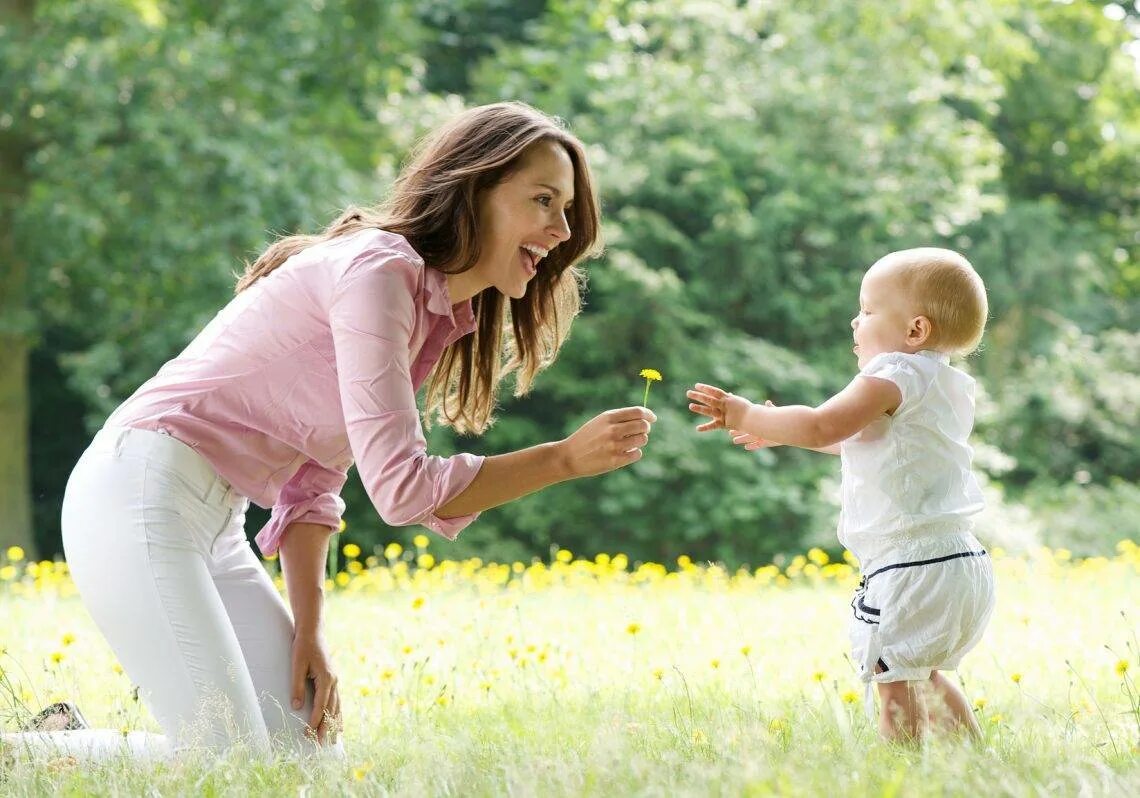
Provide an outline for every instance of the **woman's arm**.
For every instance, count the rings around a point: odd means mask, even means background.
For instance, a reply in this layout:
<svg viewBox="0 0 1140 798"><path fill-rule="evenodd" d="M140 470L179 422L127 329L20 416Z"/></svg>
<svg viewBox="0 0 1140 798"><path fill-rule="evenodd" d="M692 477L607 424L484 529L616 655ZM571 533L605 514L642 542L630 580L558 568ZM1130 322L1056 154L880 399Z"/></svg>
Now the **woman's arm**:
<svg viewBox="0 0 1140 798"><path fill-rule="evenodd" d="M506 454L486 457L474 479L463 491L437 509L436 514L442 518L468 515L506 503L553 484L575 478L604 473L637 461L641 458L655 414L643 407L631 407L605 412L590 420L565 440L548 443Z"/></svg>
<svg viewBox="0 0 1140 798"><path fill-rule="evenodd" d="M314 707L308 724L322 744L334 725L339 724L340 706L337 682L323 637L324 578L331 529L322 524L295 523L290 525L281 542L280 554L287 592L294 619L294 639L292 651L291 704L294 709L300 709L304 702L306 678L314 679Z"/></svg>

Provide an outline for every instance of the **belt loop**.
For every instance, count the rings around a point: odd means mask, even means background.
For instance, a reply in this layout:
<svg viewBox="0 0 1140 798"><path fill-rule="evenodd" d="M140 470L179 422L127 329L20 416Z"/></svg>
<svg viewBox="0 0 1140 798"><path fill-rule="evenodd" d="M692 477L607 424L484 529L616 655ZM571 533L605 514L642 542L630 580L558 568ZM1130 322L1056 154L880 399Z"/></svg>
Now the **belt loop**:
<svg viewBox="0 0 1140 798"><path fill-rule="evenodd" d="M116 431L113 447L113 457L118 458L120 455L127 436L131 432L131 428L124 427Z"/></svg>

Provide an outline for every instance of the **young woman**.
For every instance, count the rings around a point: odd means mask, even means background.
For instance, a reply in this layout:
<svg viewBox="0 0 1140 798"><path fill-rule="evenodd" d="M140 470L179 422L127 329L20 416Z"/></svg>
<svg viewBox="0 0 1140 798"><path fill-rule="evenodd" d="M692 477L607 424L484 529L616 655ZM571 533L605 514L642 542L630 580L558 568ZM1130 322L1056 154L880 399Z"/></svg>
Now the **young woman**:
<svg viewBox="0 0 1140 798"><path fill-rule="evenodd" d="M471 109L426 139L382 207L345 212L320 235L287 237L272 244L238 281L236 296L189 345L113 413L74 469L66 491L63 514L64 550L82 599L166 734L128 737L133 749L158 754L195 746L224 750L238 741L267 752L274 738L299 748L335 740L341 712L337 681L322 632L323 574L330 531L337 528L343 507L339 494L353 461L380 516L393 525L423 524L450 540L482 511L564 480L609 472L640 459L655 415L643 407L602 412L567 438L499 456L429 456L414 395L425 384L425 411L462 432L480 432L488 426L503 375L514 372L518 395L527 390L537 372L553 361L579 309L581 280L575 264L594 250L599 236L599 212L582 144L554 120L521 103L503 103ZM5 736L5 741L62 746L70 752L95 755L123 749L122 734L95 730L41 731L85 725L65 704L38 718L35 732ZM244 537L244 514L249 501L272 508L272 518L256 537L263 554L280 551L291 615Z"/></svg>

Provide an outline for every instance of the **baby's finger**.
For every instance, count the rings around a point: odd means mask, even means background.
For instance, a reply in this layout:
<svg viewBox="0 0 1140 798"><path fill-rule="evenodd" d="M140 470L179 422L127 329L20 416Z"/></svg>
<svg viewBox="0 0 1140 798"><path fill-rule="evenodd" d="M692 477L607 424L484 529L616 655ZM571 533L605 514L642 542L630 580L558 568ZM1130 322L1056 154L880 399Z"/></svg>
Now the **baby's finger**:
<svg viewBox="0 0 1140 798"><path fill-rule="evenodd" d="M693 412L713 418L717 418L721 416L722 412L713 407L698 403L689 403L689 409Z"/></svg>
<svg viewBox="0 0 1140 798"><path fill-rule="evenodd" d="M727 392L718 387L702 383L698 383L693 387L698 391L709 394L719 399L723 399L727 394Z"/></svg>

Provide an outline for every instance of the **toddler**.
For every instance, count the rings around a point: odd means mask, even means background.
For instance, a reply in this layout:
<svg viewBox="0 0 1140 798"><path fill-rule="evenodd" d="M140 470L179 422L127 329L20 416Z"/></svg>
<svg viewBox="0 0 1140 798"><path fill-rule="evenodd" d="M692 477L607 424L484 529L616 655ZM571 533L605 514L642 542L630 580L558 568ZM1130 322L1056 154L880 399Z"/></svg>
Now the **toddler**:
<svg viewBox="0 0 1140 798"><path fill-rule="evenodd" d="M893 252L873 264L862 279L859 314L851 321L859 373L843 390L817 407L759 405L711 385L698 383L688 394L691 410L710 419L697 430L729 429L734 442L749 449L785 444L841 455L842 489L839 541L857 556L863 576L852 602L851 637L854 658L871 698L871 683L877 684L881 701L880 730L887 739L920 739L932 723L980 736L979 727L963 692L940 672L953 669L982 636L994 605L994 581L989 557L972 532L970 517L983 507L982 494L971 469L970 435L974 417L973 378L950 365L950 356L972 353L981 339L988 311L984 283L966 259L956 252L931 247Z"/></svg>

